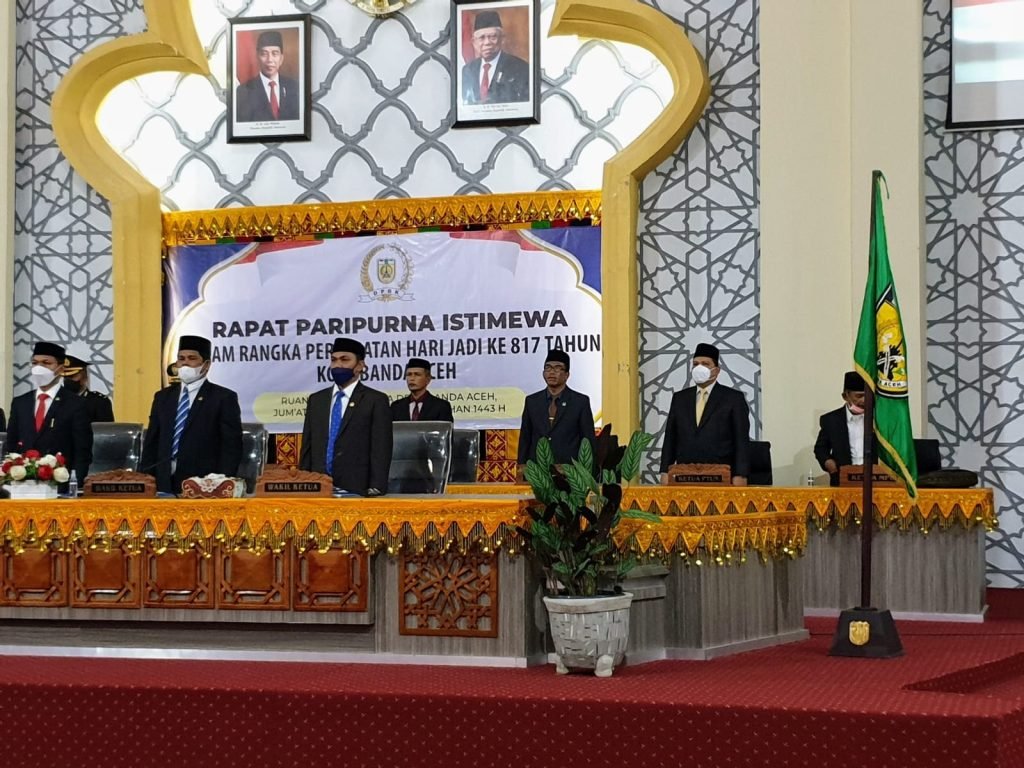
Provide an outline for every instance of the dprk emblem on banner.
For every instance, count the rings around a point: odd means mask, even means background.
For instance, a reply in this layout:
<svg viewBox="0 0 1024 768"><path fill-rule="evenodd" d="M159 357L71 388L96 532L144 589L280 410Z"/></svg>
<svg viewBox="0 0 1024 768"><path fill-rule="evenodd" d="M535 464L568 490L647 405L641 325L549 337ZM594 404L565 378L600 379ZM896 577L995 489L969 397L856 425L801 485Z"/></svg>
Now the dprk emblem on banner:
<svg viewBox="0 0 1024 768"><path fill-rule="evenodd" d="M877 391L879 395L897 398L904 398L908 396L908 385L905 338L903 334L899 311L893 300L893 292L891 284L876 305L877 353Z"/></svg>
<svg viewBox="0 0 1024 768"><path fill-rule="evenodd" d="M408 291L413 275L413 264L408 254L394 243L373 247L363 260L360 273L360 281L365 293L360 295L359 302L382 301L387 302L399 300L410 301L415 297Z"/></svg>

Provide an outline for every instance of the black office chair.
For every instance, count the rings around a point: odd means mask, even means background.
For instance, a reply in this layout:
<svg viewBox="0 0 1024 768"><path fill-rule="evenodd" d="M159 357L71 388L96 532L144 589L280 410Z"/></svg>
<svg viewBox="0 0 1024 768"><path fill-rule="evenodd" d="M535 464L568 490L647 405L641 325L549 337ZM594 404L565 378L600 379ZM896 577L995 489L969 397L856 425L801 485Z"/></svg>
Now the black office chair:
<svg viewBox="0 0 1024 768"><path fill-rule="evenodd" d="M388 482L388 494L407 494L444 493L447 483L450 469L453 426L451 422L431 421L410 421L393 423L393 450Z"/></svg>
<svg viewBox="0 0 1024 768"><path fill-rule="evenodd" d="M976 471L955 468L942 468L939 441L935 439L920 439L914 438L914 443L918 474L917 484L919 488L967 488L977 486L979 479Z"/></svg>
<svg viewBox="0 0 1024 768"><path fill-rule="evenodd" d="M242 457L238 471L238 477L245 479L247 493L251 494L255 492L256 482L263 471L266 461L269 440L267 431L261 423L242 423Z"/></svg>
<svg viewBox="0 0 1024 768"><path fill-rule="evenodd" d="M915 438L914 441L915 452L918 474L921 475L927 474L941 469L941 457L938 439L923 439Z"/></svg>
<svg viewBox="0 0 1024 768"><path fill-rule="evenodd" d="M448 483L476 483L480 455L479 449L480 441L480 431L472 429L453 429L452 436L451 464L448 479Z"/></svg>
<svg viewBox="0 0 1024 768"><path fill-rule="evenodd" d="M139 423L115 423L96 423L92 425L93 437L92 460L89 467L90 474L116 470L138 471L143 439L143 425ZM80 482L84 479L78 478Z"/></svg>
<svg viewBox="0 0 1024 768"><path fill-rule="evenodd" d="M750 441L750 471L747 479L749 485L769 486L773 485L773 479L771 453L771 443L767 441Z"/></svg>

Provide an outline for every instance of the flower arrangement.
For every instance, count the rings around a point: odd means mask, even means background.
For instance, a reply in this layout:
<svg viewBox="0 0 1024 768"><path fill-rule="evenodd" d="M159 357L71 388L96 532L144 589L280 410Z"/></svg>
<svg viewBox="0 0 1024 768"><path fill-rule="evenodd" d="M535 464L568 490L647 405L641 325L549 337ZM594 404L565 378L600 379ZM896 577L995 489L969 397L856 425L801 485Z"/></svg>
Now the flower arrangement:
<svg viewBox="0 0 1024 768"><path fill-rule="evenodd" d="M41 455L39 451L33 450L27 450L24 454L12 453L5 455L0 470L0 483L4 484L34 481L41 483L57 484L68 482L70 474L65 465L65 459L61 453Z"/></svg>

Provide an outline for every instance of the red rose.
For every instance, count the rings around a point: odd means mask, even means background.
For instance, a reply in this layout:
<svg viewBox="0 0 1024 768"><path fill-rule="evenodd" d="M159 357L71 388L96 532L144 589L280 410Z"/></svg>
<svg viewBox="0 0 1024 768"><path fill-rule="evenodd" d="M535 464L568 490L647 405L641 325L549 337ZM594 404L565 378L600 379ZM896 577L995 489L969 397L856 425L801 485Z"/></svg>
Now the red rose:
<svg viewBox="0 0 1024 768"><path fill-rule="evenodd" d="M58 452L55 456L56 461L58 466L62 467L65 466L65 460L62 454Z"/></svg>
<svg viewBox="0 0 1024 768"><path fill-rule="evenodd" d="M37 459L41 456L40 452L34 449L30 449L23 454L26 459Z"/></svg>
<svg viewBox="0 0 1024 768"><path fill-rule="evenodd" d="M24 456L20 456L22 457L19 457L13 461L14 465L20 466L24 466L25 462Z"/></svg>
<svg viewBox="0 0 1024 768"><path fill-rule="evenodd" d="M5 461L0 468L0 473L7 474L9 473L10 469L13 465L11 461Z"/></svg>
<svg viewBox="0 0 1024 768"><path fill-rule="evenodd" d="M45 465L40 465L37 469L37 476L40 481L49 481L53 479L53 468Z"/></svg>

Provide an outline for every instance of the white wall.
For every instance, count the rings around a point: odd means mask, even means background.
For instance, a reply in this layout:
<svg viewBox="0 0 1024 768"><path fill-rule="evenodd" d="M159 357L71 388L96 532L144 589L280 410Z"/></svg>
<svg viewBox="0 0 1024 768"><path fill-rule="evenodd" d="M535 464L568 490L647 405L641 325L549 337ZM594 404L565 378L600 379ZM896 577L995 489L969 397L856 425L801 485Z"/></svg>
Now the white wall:
<svg viewBox="0 0 1024 768"><path fill-rule="evenodd" d="M850 369L866 274L871 171L877 167L885 173L893 196L886 204L889 247L911 358L912 412L916 433L923 434L925 363L924 339L921 170L921 8L917 3L865 0L826 3L819 0L772 0L761 5L762 147L761 190L761 300L764 437L772 442L776 484L800 484L812 467L819 472L812 453L819 415L840 405L843 372Z"/></svg>

